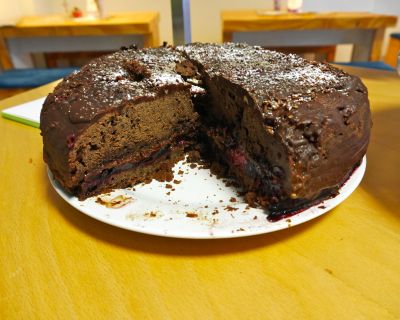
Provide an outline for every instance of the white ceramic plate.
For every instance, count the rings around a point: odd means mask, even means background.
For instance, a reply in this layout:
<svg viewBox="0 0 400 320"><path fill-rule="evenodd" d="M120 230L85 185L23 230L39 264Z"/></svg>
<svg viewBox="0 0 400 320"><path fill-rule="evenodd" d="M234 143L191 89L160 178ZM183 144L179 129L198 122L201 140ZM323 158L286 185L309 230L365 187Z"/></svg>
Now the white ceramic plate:
<svg viewBox="0 0 400 320"><path fill-rule="evenodd" d="M75 208L91 217L111 225L138 232L155 235L170 237L200 239L241 237L272 232L300 224L315 218L327 212L342 202L354 191L361 181L366 167L366 157L343 186L336 197L326 200L289 218L273 222L268 221L264 210L256 208L249 208L233 187L227 187L223 181L212 175L208 169L192 168L187 164L180 162L174 167L175 179L180 181L179 184L171 182L172 188L166 188L167 183L162 183L155 181L149 184L136 186L132 188L117 190L102 198L107 202L119 196L127 197L125 205L119 208L109 208L104 204L98 203L98 197L94 197L81 201L64 191L53 178L51 172L48 170L50 180L54 188L62 198Z"/></svg>

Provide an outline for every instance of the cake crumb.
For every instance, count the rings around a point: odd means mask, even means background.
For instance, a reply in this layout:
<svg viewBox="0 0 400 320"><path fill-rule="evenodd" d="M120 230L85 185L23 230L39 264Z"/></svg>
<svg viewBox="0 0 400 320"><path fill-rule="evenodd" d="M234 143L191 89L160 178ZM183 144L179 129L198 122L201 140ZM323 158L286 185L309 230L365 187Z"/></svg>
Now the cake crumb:
<svg viewBox="0 0 400 320"><path fill-rule="evenodd" d="M254 215L253 220L257 220L257 218L259 217L255 216Z"/></svg>
<svg viewBox="0 0 400 320"><path fill-rule="evenodd" d="M198 214L194 212L186 212L186 217L193 218L199 217L198 216Z"/></svg>
<svg viewBox="0 0 400 320"><path fill-rule="evenodd" d="M173 182L175 184L179 184L182 182L179 180L174 179Z"/></svg>
<svg viewBox="0 0 400 320"><path fill-rule="evenodd" d="M191 163L190 166L191 169L193 169L197 167L197 164L195 163Z"/></svg>
<svg viewBox="0 0 400 320"><path fill-rule="evenodd" d="M97 197L95 202L105 206L108 208L113 208L115 209L120 208L124 206L133 201L134 200L130 197L129 197L122 195L117 196L111 199L109 195L101 195Z"/></svg>
<svg viewBox="0 0 400 320"><path fill-rule="evenodd" d="M256 200L256 196L255 192L247 192L244 196L246 202L247 202L250 207L255 207Z"/></svg>
<svg viewBox="0 0 400 320"><path fill-rule="evenodd" d="M234 185L232 181L227 181L225 184L226 187L230 187Z"/></svg>
<svg viewBox="0 0 400 320"><path fill-rule="evenodd" d="M149 211L151 212L145 212L145 214L143 215L150 217L157 217L157 212L153 211Z"/></svg>
<svg viewBox="0 0 400 320"><path fill-rule="evenodd" d="M170 184L166 184L165 186L167 189L171 189L174 187Z"/></svg>
<svg viewBox="0 0 400 320"><path fill-rule="evenodd" d="M237 199L233 197L231 197L230 200L230 202L234 202L233 203L237 201Z"/></svg>
<svg viewBox="0 0 400 320"><path fill-rule="evenodd" d="M326 207L322 205L317 207L320 209L325 209Z"/></svg>
<svg viewBox="0 0 400 320"><path fill-rule="evenodd" d="M225 210L230 211L236 211L239 209L235 207L233 207L228 205L228 206L225 207Z"/></svg>
<svg viewBox="0 0 400 320"><path fill-rule="evenodd" d="M171 194L171 193L170 191L165 194L169 195Z"/></svg>
<svg viewBox="0 0 400 320"><path fill-rule="evenodd" d="M184 173L184 171L183 170L179 170L178 173L179 175L183 175Z"/></svg>

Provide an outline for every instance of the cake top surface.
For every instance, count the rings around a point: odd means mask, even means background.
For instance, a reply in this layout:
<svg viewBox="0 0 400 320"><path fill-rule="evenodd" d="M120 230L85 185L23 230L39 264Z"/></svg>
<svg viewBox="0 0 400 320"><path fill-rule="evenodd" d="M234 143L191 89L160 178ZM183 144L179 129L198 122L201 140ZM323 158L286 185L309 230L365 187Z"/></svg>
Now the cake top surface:
<svg viewBox="0 0 400 320"><path fill-rule="evenodd" d="M274 107L278 107L281 101L286 107L311 100L317 92L328 92L335 90L346 92L351 76L326 64L308 61L296 55L291 54L287 55L273 51L267 50L257 46L251 46L244 44L227 43L221 44L211 44L193 43L177 49L184 52L192 59L200 63L211 77L222 76L241 86L250 93L260 106L267 101Z"/></svg>
<svg viewBox="0 0 400 320"><path fill-rule="evenodd" d="M55 102L64 103L68 108L69 118L72 123L90 122L96 116L121 105L125 102L154 97L174 87L188 86L180 75L175 70L176 64L182 60L181 54L168 47L160 47L162 48L137 50L133 48L127 48L94 60L85 66L79 71L66 78L56 89L54 93Z"/></svg>
<svg viewBox="0 0 400 320"><path fill-rule="evenodd" d="M317 93L337 91L345 95L352 90L353 77L327 64L310 62L295 55L287 55L244 44L227 43L223 44L207 44L195 43L176 48L166 47L145 49L125 48L113 54L104 56L94 60L59 84L44 106L55 103L61 112L67 115L71 125L90 122L97 116L129 103L134 103L168 93L169 90L186 87L191 89L191 94L200 94L205 90L189 80L188 75L177 70L178 65L189 68L185 54L191 59L202 65L210 76L223 76L233 83L242 86L254 100L265 117L289 111L304 102L311 101Z"/></svg>

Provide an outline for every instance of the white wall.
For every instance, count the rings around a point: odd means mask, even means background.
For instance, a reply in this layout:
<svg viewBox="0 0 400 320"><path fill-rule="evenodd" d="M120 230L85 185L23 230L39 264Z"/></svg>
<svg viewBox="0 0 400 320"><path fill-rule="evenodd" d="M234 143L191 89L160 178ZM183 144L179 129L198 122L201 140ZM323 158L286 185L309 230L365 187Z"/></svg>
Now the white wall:
<svg viewBox="0 0 400 320"><path fill-rule="evenodd" d="M374 1L379 1L384 2L386 0L303 0L304 5L303 6L304 11L314 11L318 12L325 11L365 11L373 11ZM399 1L395 0L393 1Z"/></svg>
<svg viewBox="0 0 400 320"><path fill-rule="evenodd" d="M373 7L373 11L381 13L390 14L400 14L400 1L398 0L375 0Z"/></svg>
<svg viewBox="0 0 400 320"><path fill-rule="evenodd" d="M10 24L17 20L20 16L22 13L20 9L19 1L15 0L17 3L5 0L0 0L1 1L0 8L0 25L5 25Z"/></svg>
<svg viewBox="0 0 400 320"><path fill-rule="evenodd" d="M248 0L244 1L236 0L190 0L192 42L220 42L222 37L222 33L220 16L220 12L224 10L249 9L273 9L273 0Z"/></svg>
<svg viewBox="0 0 400 320"><path fill-rule="evenodd" d="M105 12L113 12L136 11L159 11L160 15L160 42L166 41L169 43L173 43L172 15L171 9L171 5L170 0L129 0L131 1L123 0L103 0L104 4Z"/></svg>

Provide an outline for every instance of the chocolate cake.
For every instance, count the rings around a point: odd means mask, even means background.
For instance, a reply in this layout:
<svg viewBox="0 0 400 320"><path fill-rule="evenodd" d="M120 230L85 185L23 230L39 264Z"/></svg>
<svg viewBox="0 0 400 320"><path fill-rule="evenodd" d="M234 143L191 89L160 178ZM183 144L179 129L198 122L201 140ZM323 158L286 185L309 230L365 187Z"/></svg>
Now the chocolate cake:
<svg viewBox="0 0 400 320"><path fill-rule="evenodd" d="M116 188L122 188L152 179L167 180L172 178L171 167L189 150L201 143L204 156L224 165L245 191L247 200L269 209L270 214L277 214L307 206L335 194L361 160L367 149L371 124L367 90L358 78L345 73L327 64L307 61L295 55L287 55L242 44L201 44L197 43L176 48L166 47L139 50L135 48L125 49L93 61L74 74L64 79L46 99L41 116L41 127L44 145L44 158L55 177L68 191L82 199Z"/></svg>

